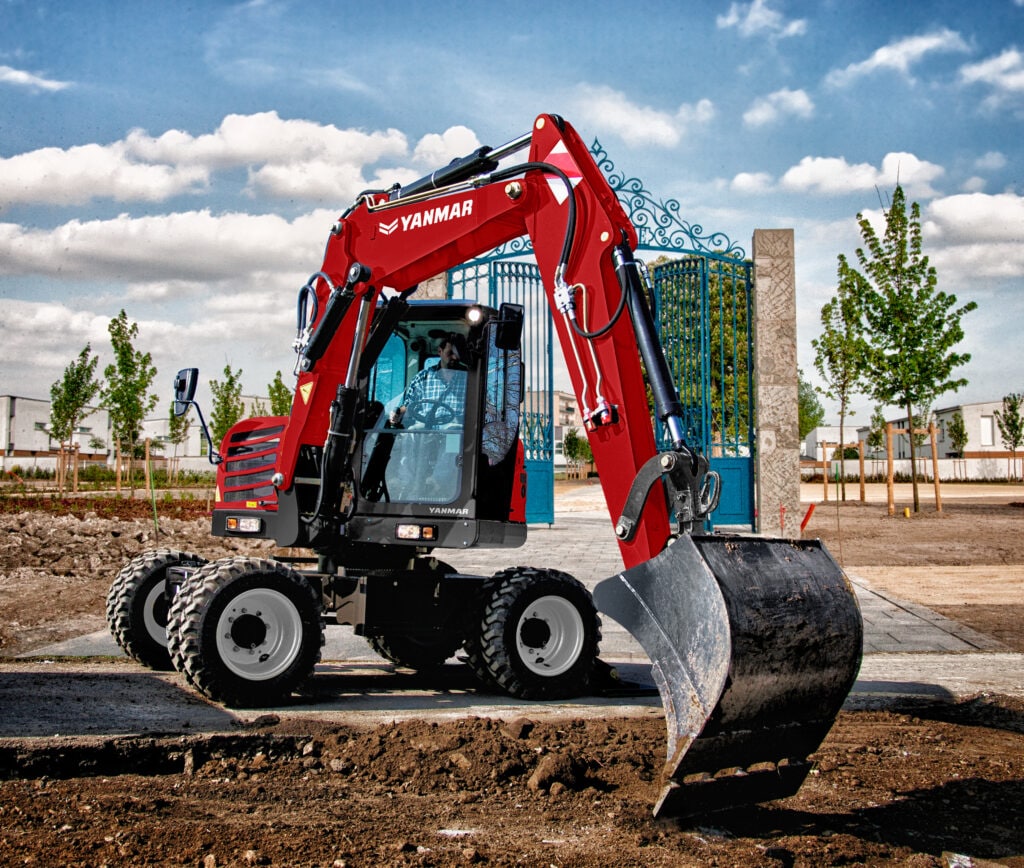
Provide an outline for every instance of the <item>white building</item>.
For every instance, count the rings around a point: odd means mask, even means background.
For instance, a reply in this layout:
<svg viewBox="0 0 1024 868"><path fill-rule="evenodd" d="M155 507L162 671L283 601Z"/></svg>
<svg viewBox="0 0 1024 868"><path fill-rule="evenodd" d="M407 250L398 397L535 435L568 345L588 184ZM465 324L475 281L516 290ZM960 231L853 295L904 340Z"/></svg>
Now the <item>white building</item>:
<svg viewBox="0 0 1024 868"><path fill-rule="evenodd" d="M51 402L47 400L0 394L0 470L15 466L53 469L56 465L60 443L49 434ZM205 469L207 450L195 412L189 414L190 422L185 442L176 446L170 440L169 404L157 407L157 414L142 422L141 439L150 439L152 456L183 459L182 466L194 469ZM101 408L90 408L89 413L75 430L72 441L78 448L80 461L113 462L113 440L108 411ZM269 413L269 397L243 396L243 418L252 415L257 411Z"/></svg>
<svg viewBox="0 0 1024 868"><path fill-rule="evenodd" d="M23 466L52 466L59 451L59 442L50 435L50 401L11 395L0 395L0 442L4 469L15 464ZM72 436L72 443L78 447L80 460L106 461L111 443L108 412L104 409L89 408L89 413L81 421Z"/></svg>

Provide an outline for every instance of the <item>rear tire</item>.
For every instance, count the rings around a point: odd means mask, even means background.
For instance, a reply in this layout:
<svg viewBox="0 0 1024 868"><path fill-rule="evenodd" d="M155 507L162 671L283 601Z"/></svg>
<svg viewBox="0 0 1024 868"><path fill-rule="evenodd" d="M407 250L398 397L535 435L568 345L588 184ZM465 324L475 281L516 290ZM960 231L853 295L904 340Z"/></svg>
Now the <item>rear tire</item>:
<svg viewBox="0 0 1024 868"><path fill-rule="evenodd" d="M106 600L106 615L109 628L119 647L130 657L154 670L166 671L173 668L168 648L167 627L170 604L165 595L166 572L169 567L183 565L199 567L207 563L206 559L194 554L171 549L161 549L144 553L132 559L119 572L113 581Z"/></svg>
<svg viewBox="0 0 1024 868"><path fill-rule="evenodd" d="M415 636L400 634L387 634L381 636L367 637L367 641L375 653L399 666L410 668L421 672L434 670L442 666L458 650L462 643L461 637L457 635L443 634L436 636Z"/></svg>
<svg viewBox="0 0 1024 868"><path fill-rule="evenodd" d="M486 585L478 640L468 643L469 665L487 681L514 697L529 700L563 699L587 694L593 678L600 635L600 622L589 591L573 577L559 571L519 567L497 573Z"/></svg>
<svg viewBox="0 0 1024 868"><path fill-rule="evenodd" d="M231 707L252 708L278 704L311 675L320 656L323 639L319 594L305 577L282 564L264 559L240 557L208 564L192 576L180 590L171 608L169 625L171 660L190 684L206 696Z"/></svg>

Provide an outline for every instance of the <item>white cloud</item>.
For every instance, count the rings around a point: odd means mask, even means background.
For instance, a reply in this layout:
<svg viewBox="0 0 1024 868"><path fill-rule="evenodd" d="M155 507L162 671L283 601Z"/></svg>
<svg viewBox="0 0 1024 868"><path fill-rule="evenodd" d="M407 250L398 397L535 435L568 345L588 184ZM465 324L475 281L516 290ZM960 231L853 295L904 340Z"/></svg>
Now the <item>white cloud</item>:
<svg viewBox="0 0 1024 868"><path fill-rule="evenodd" d="M67 149L44 148L5 158L0 158L0 201L6 204L25 203L41 203L61 205L81 204L98 197L109 198L119 201L161 201L175 195L202 190L208 181L208 172L202 166L179 166L138 163L129 159L123 142L105 146L94 144L72 147Z"/></svg>
<svg viewBox="0 0 1024 868"><path fill-rule="evenodd" d="M976 63L963 66L960 71L961 81L966 84L984 84L990 86L993 91L982 103L988 109L998 109L1005 101L1021 96L1024 92L1024 56L1015 48L1008 48L997 56Z"/></svg>
<svg viewBox="0 0 1024 868"><path fill-rule="evenodd" d="M958 33L947 28L894 41L878 49L866 60L848 65L845 69L831 71L826 78L826 82L834 86L845 86L860 77L882 70L892 70L909 77L911 66L922 60L926 55L936 52L964 52L970 49Z"/></svg>
<svg viewBox="0 0 1024 868"><path fill-rule="evenodd" d="M851 164L842 157L804 157L799 164L786 171L780 180L780 188L796 192L810 192L828 195L849 193L870 190L876 187L893 188L898 182L911 198L930 198L936 194L930 183L944 174L944 169L936 164L921 160L913 154L892 151L884 157L880 169L867 163Z"/></svg>
<svg viewBox="0 0 1024 868"><path fill-rule="evenodd" d="M961 188L965 193L983 192L986 185L985 179L978 176L973 176L968 178L961 184Z"/></svg>
<svg viewBox="0 0 1024 868"><path fill-rule="evenodd" d="M219 294L213 302L205 304L200 315L179 322L143 308L139 302L111 306L109 312L91 304L88 309L77 309L63 302L5 301L4 317L0 319L0 369L20 372L16 382L5 382L4 389L26 397L45 398L67 364L88 342L100 361L100 368L112 361L108 325L120 307L125 307L130 321L138 323L139 334L133 345L151 354L158 372L151 391L159 396L158 415L171 399L170 383L173 372L184 366L197 365L202 371L200 397L208 409L207 381L211 377L218 377L226 362L243 369L243 387L247 393L264 393L276 370L290 373L294 359L290 346L294 323L294 306L283 299L280 291L256 290L241 280L213 286Z"/></svg>
<svg viewBox="0 0 1024 868"><path fill-rule="evenodd" d="M5 84L37 91L40 90L53 92L62 90L71 86L71 82L58 81L4 65L0 65L0 84Z"/></svg>
<svg viewBox="0 0 1024 868"><path fill-rule="evenodd" d="M196 136L177 130L171 130L155 138L138 129L131 131L125 139L129 154L144 161L202 165L213 169L264 164L298 164L306 161L330 159L339 163L361 165L389 157L401 157L407 153L407 142L404 134L395 129L370 133L355 129L343 129L302 119L281 119L275 110L249 115L228 114L213 133Z"/></svg>
<svg viewBox="0 0 1024 868"><path fill-rule="evenodd" d="M922 230L927 249L933 250L931 258L941 275L955 275L957 282L965 286L974 286L981 280L1024 277L1024 197L1010 193L992 195L976 192L953 195L932 201L922 212Z"/></svg>
<svg viewBox="0 0 1024 868"><path fill-rule="evenodd" d="M1007 164L1007 158L1001 152L995 151L990 151L977 159L974 164L977 169L982 171L991 170L995 171L1004 168ZM1024 4L1024 0L1020 1Z"/></svg>
<svg viewBox="0 0 1024 868"><path fill-rule="evenodd" d="M164 201L178 195L205 191L213 171L249 166L250 191L276 197L349 201L371 183L363 175L364 167L385 160L408 156L406 136L397 130L367 132L300 120L282 120L275 111L248 115L228 115L213 133L198 136L172 129L155 138L142 130L133 130L122 140L108 145L90 144L66 148L46 148L0 159L0 203L81 204L100 197L122 201ZM475 135L461 127L466 133L447 131L440 141L454 143Z"/></svg>
<svg viewBox="0 0 1024 868"><path fill-rule="evenodd" d="M62 279L102 279L136 282L203 281L245 276L259 269L306 278L302 271L319 262L325 236L336 214L321 210L289 222L276 215L214 214L204 210L145 217L119 216L111 220L71 221L51 230L29 229L13 224L0 224L0 274L33 274Z"/></svg>
<svg viewBox="0 0 1024 868"><path fill-rule="evenodd" d="M781 13L768 7L767 0L754 0L749 4L732 2L727 14L716 16L716 26L721 29L736 27L741 36L750 37L765 32L772 37L783 38L802 35L807 31L806 19L795 19L787 21Z"/></svg>
<svg viewBox="0 0 1024 868"><path fill-rule="evenodd" d="M772 123L788 116L794 116L802 118L808 118L813 116L815 106L804 90L791 90L783 88L759 99L755 100L743 115L744 123L749 126L756 127Z"/></svg>
<svg viewBox="0 0 1024 868"><path fill-rule="evenodd" d="M737 192L756 194L768 192L772 189L773 178L769 173L748 173L744 172L736 175L731 182L730 187Z"/></svg>
<svg viewBox="0 0 1024 868"><path fill-rule="evenodd" d="M690 128L708 123L714 116L714 107L710 100L703 99L695 104L683 104L673 113L634 104L622 93L606 86L581 85L578 89L574 117L579 118L580 126L589 125L617 135L627 144L633 146L653 145L661 147L673 147L679 144Z"/></svg>
<svg viewBox="0 0 1024 868"><path fill-rule="evenodd" d="M954 244L983 242L1014 243L1024 246L1024 197L1009 193L989 195L976 193L955 195L935 200L929 204L923 216L923 228L927 229L930 238L944 244Z"/></svg>
<svg viewBox="0 0 1024 868"><path fill-rule="evenodd" d="M465 156L482 146L475 133L465 126L458 125L449 128L442 134L429 134L422 137L415 147L412 158L417 164L431 168L440 168L455 158Z"/></svg>

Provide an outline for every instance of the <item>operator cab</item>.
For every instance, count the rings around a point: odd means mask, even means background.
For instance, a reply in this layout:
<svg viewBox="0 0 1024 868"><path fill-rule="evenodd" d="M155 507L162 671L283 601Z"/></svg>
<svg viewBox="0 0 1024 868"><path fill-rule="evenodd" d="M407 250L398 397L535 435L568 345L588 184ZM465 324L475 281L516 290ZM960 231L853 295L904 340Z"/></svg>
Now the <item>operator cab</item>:
<svg viewBox="0 0 1024 868"><path fill-rule="evenodd" d="M468 301L413 301L389 337L366 378L362 435L353 463L357 508L348 525L348 537L354 541L395 542L415 542L444 546L487 545L519 545L525 537L522 466L518 435L522 395L522 365L517 334L510 340L502 326L509 315Z"/></svg>

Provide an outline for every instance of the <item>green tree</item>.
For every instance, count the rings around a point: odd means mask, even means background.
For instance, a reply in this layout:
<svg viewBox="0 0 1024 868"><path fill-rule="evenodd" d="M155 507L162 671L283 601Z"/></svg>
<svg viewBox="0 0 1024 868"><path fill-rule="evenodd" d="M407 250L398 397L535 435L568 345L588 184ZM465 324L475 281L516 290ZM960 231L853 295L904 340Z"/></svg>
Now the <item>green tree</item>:
<svg viewBox="0 0 1024 868"><path fill-rule="evenodd" d="M593 460L592 449L587 438L578 434L576 428L571 428L564 433L563 440L563 452L566 458L577 466L583 463L591 464Z"/></svg>
<svg viewBox="0 0 1024 868"><path fill-rule="evenodd" d="M231 426L241 419L244 412L244 405L241 399L241 368L236 373L228 363L224 369L224 381L211 380L210 385L213 401L210 422L211 433L215 448L219 447L220 443Z"/></svg>
<svg viewBox="0 0 1024 868"><path fill-rule="evenodd" d="M53 383L50 390L51 405L50 418L50 434L60 442L60 454L58 472L58 489L62 494L66 484L66 456L70 450L74 434L82 421L92 412L87 406L95 397L101 386L95 375L99 359L91 354L91 345L87 343L76 360L66 367L61 380ZM77 458L74 487L77 492Z"/></svg>
<svg viewBox="0 0 1024 868"><path fill-rule="evenodd" d="M288 416L292 410L293 391L283 383L282 373L279 369L275 374L274 380L268 386L268 392L270 403L270 414L276 416Z"/></svg>
<svg viewBox="0 0 1024 868"><path fill-rule="evenodd" d="M134 478L132 466L143 422L156 405L158 396L148 393L157 373L150 354L135 350L133 343L138 337L137 323L130 323L123 308L117 317L111 320L108 327L115 361L104 369L105 384L101 389L101 405L108 410L114 438L117 445L119 470L121 458L126 454L130 489L134 494Z"/></svg>
<svg viewBox="0 0 1024 868"><path fill-rule="evenodd" d="M800 440L804 439L812 430L823 423L825 416L825 412L821 404L815 389L805 378L802 369L798 369L798 427Z"/></svg>
<svg viewBox="0 0 1024 868"><path fill-rule="evenodd" d="M957 410L953 415L948 424L946 429L946 433L949 438L953 450L958 456L962 458L964 448L969 439L963 415L961 411Z"/></svg>
<svg viewBox="0 0 1024 868"><path fill-rule="evenodd" d="M1011 451L1012 468L1008 475L1012 478L1016 478L1017 461L1016 456L1017 449L1024 443L1024 415L1022 415L1022 404L1024 404L1024 396L1020 393L1011 393L1002 399L1002 411L995 411L996 422L1002 439L1003 445Z"/></svg>
<svg viewBox="0 0 1024 868"><path fill-rule="evenodd" d="M174 411L175 403L172 399L169 409L168 439L173 447L169 484L173 484L178 471L178 449L187 441L191 425L189 415L191 411L191 406L188 407L185 413L179 416Z"/></svg>
<svg viewBox="0 0 1024 868"><path fill-rule="evenodd" d="M861 390L860 382L864 365L866 346L862 331L862 318L858 303L858 275L840 264L837 293L821 309L822 334L811 342L815 352L814 364L819 375L826 384L820 392L839 405L839 439L845 450L845 417L855 415L849 408L851 397ZM845 473L841 477L841 498L846 500Z"/></svg>
<svg viewBox="0 0 1024 868"><path fill-rule="evenodd" d="M872 475L877 471L877 453L885 447L885 434L887 422L884 415L882 407L876 405L870 418L868 432L865 440L865 444L872 454Z"/></svg>
<svg viewBox="0 0 1024 868"><path fill-rule="evenodd" d="M972 301L958 307L956 296L937 289L937 272L923 253L919 205L913 202L908 216L904 191L897 185L885 217L886 227L881 237L863 214L856 215L865 247L855 250L860 269L856 272L867 343L864 380L873 399L883 404L894 404L903 408L910 423L941 394L965 386L967 380L953 375L954 370L969 361L971 355L953 351L964 335L960 319L978 306ZM916 465L911 461L914 509L919 512L920 506ZM840 255L840 269L855 271Z"/></svg>
<svg viewBox="0 0 1024 868"><path fill-rule="evenodd" d="M872 452L876 452L884 448L885 444L885 434L887 422L881 406L875 406L869 424L869 431L866 440L866 444Z"/></svg>

